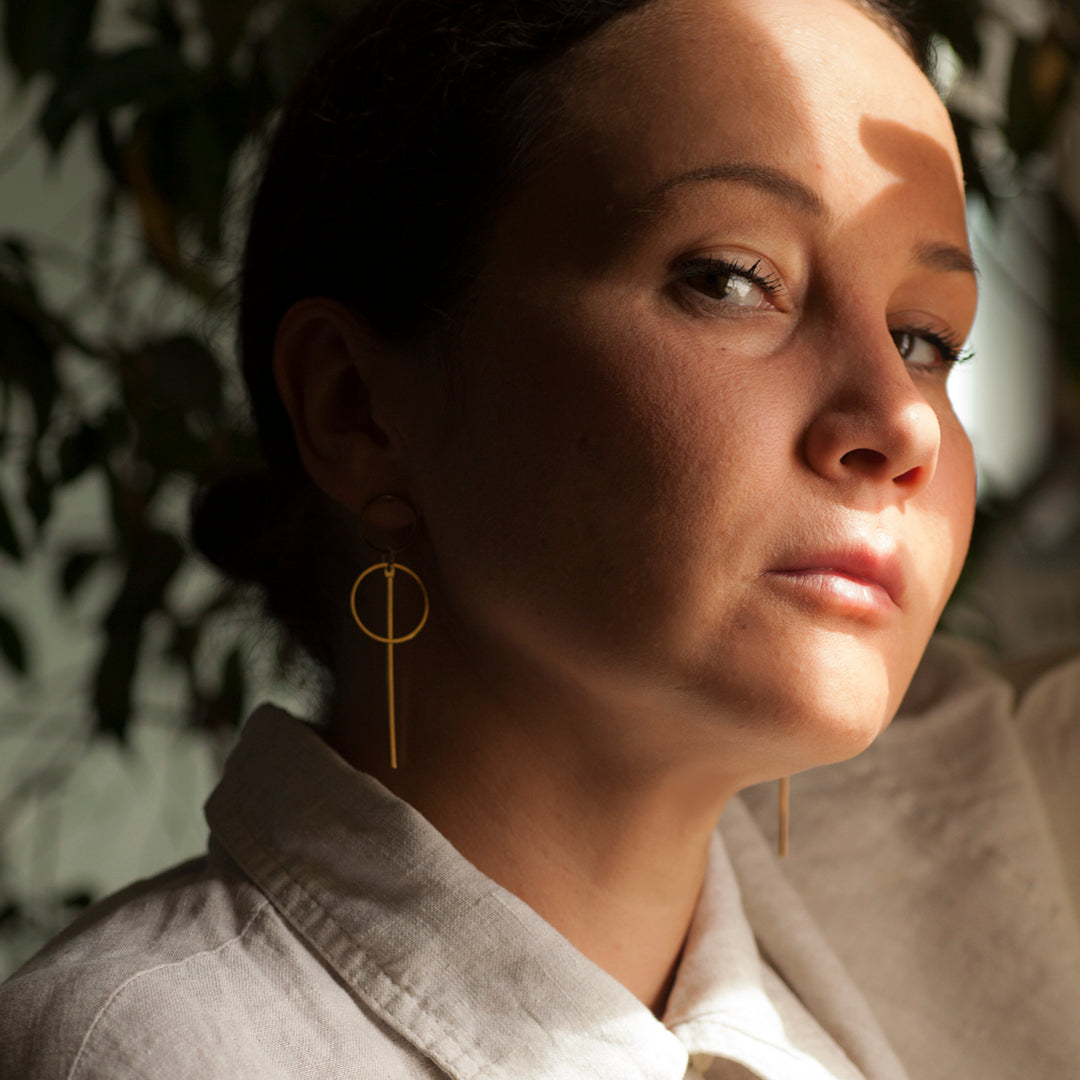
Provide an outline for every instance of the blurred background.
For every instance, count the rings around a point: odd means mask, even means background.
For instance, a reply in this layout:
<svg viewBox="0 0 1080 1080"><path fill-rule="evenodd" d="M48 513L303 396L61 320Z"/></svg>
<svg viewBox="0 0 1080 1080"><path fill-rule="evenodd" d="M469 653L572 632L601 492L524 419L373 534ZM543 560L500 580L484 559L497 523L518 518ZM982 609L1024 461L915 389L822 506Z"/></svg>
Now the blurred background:
<svg viewBox="0 0 1080 1080"><path fill-rule="evenodd" d="M306 712L318 689L300 667L283 668L282 645L259 619L251 598L224 584L190 552L185 512L198 478L254 457L232 354L233 285L251 185L274 110L319 43L354 0L3 0L0 17L0 979L95 898L203 849L202 807L242 718L257 697ZM982 274L982 305L970 343L976 358L952 375L952 397L974 440L980 468L980 511L972 559L944 625L1006 656L1080 646L1080 54L1080 0L935 0L929 9L939 86L953 113L968 169L973 243Z"/></svg>

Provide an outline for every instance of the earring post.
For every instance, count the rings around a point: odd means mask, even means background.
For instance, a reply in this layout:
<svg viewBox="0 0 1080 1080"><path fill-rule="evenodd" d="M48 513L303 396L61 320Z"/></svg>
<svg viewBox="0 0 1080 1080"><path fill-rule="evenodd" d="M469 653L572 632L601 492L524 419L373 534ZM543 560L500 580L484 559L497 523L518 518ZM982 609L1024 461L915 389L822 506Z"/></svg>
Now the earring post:
<svg viewBox="0 0 1080 1080"><path fill-rule="evenodd" d="M789 843L790 803L790 778L786 776L780 779L779 796L778 850L779 855L782 859L787 856Z"/></svg>
<svg viewBox="0 0 1080 1080"><path fill-rule="evenodd" d="M393 594L395 572L392 553L385 570L387 585L387 668L390 757L391 769L397 769L394 675L394 661L393 657L394 639L393 613L394 609Z"/></svg>

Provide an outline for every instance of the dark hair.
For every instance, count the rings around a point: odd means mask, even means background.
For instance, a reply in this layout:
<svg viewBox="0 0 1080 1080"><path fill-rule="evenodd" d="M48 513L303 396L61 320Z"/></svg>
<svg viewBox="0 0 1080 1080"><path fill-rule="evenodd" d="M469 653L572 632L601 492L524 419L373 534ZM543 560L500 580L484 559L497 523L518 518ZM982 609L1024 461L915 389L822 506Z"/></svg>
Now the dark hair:
<svg viewBox="0 0 1080 1080"><path fill-rule="evenodd" d="M267 468L208 486L196 499L192 531L195 544L231 577L264 586L268 610L324 666L332 663L331 635L315 573L301 568L333 565L327 539L335 530L311 526L331 512L300 466L289 420L275 390L270 360L277 326L290 304L309 295L335 298L361 313L375 332L389 339L420 338L444 320L469 287L484 224L521 171L557 109L553 72L574 46L616 19L657 0L369 0L348 20L290 97L280 119L254 206L243 268L240 323L242 366ZM887 25L917 56L912 21L888 0L850 0ZM423 252L423 302L404 283L416 275L417 252ZM320 533L318 551L309 538Z"/></svg>

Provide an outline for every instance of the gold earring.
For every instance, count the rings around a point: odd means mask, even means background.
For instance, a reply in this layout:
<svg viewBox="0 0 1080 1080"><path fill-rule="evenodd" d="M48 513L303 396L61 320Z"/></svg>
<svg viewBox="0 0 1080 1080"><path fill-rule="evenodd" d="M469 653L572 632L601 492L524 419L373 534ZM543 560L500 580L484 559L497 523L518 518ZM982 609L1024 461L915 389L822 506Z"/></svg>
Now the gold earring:
<svg viewBox="0 0 1080 1080"><path fill-rule="evenodd" d="M790 810L790 777L784 775L779 782L779 797L778 852L781 858L786 857L788 853Z"/></svg>
<svg viewBox="0 0 1080 1080"><path fill-rule="evenodd" d="M397 763L394 667L394 646L410 641L417 636L426 624L430 610L428 593L419 575L410 568L396 561L394 547L379 548L386 552L386 559L365 569L354 581L350 594L350 609L353 619L366 636L387 646L386 658L388 718L391 769L397 769ZM356 598L359 587L366 578L379 570L383 571L386 584L386 634L382 635L365 625L357 611ZM418 585L423 601L423 611L416 626L407 633L395 636L394 617L394 584L398 570L410 577ZM369 509L378 504L385 506L392 502L402 502L412 514L412 522L407 524L410 529L415 523L415 513L408 504L394 496L384 495L371 502L361 516L362 523ZM373 543L369 537L365 537L369 543Z"/></svg>

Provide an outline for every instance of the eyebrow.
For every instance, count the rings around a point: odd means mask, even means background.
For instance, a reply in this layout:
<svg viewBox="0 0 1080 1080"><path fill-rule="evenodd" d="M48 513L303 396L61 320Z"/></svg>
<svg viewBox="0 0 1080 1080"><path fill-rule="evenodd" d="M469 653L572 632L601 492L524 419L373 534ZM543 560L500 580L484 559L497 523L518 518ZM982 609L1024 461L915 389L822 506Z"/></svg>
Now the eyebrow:
<svg viewBox="0 0 1080 1080"><path fill-rule="evenodd" d="M955 272L966 273L977 276L980 271L969 252L960 247L945 243L925 243L917 246L914 253L916 262L920 265L943 272Z"/></svg>
<svg viewBox="0 0 1080 1080"><path fill-rule="evenodd" d="M745 184L778 197L810 216L827 221L831 215L821 196L807 185L784 171L763 164L751 162L731 162L715 164L687 171L664 181L649 191L639 208L642 213L654 210L669 191L688 184L718 182ZM962 247L942 242L925 242L914 247L914 261L919 265L942 273L965 273L978 276L979 271L970 253Z"/></svg>
<svg viewBox="0 0 1080 1080"><path fill-rule="evenodd" d="M639 209L646 211L654 209L667 193L677 187L700 182L731 182L745 184L774 195L792 204L812 217L826 219L829 214L824 202L815 191L791 175L773 167L751 162L731 162L707 166L687 171L663 182L648 192Z"/></svg>

